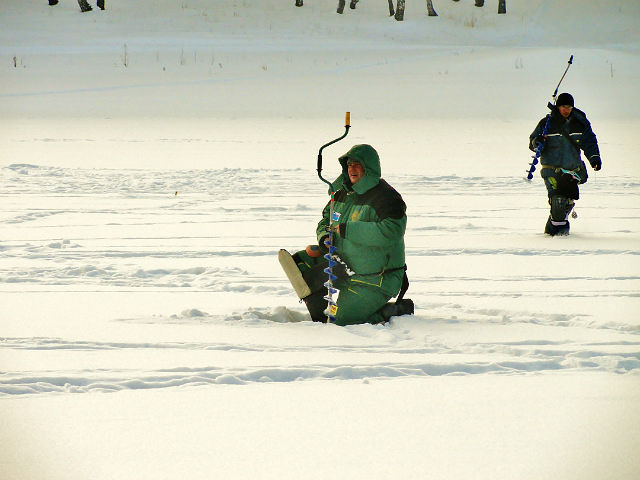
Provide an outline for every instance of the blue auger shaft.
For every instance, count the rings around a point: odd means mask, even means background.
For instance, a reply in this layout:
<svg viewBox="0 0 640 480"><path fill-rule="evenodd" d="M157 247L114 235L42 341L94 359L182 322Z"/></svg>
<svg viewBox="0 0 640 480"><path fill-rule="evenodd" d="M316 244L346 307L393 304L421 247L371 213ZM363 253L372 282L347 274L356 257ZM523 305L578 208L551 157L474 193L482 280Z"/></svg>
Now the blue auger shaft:
<svg viewBox="0 0 640 480"><path fill-rule="evenodd" d="M327 261L328 265L324 270L328 277L328 281L323 284L327 289L327 295L323 298L328 301L327 308L327 323L335 323L335 314L337 310L337 305L333 298L333 294L337 293L337 289L334 288L333 281L337 279L337 276L333 274L333 267L337 265L337 262L334 257L337 249L333 244L333 225L332 225L334 218L334 192L331 193L330 208L329 238L324 242L328 249L328 253L323 256Z"/></svg>
<svg viewBox="0 0 640 480"><path fill-rule="evenodd" d="M540 142L536 148L535 154L532 157L532 162L529 164L530 168L527 173L527 180L533 180L533 172L535 172L536 166L540 157L544 147L544 143ZM556 102L556 98L558 93L558 90L568 70L572 64L573 60L573 55L571 55L566 68L552 96L553 103L549 102L548 104L548 108L552 109ZM547 114L546 121L542 134L543 138L547 136L550 126L551 115Z"/></svg>
<svg viewBox="0 0 640 480"><path fill-rule="evenodd" d="M533 173L535 170L544 147L544 143L541 142L537 145L535 153L532 157L532 162L529 164L530 168L527 173L527 178L529 181L533 179ZM546 122L542 133L543 139L547 135L550 127L551 119L551 115L547 114L546 118Z"/></svg>
<svg viewBox="0 0 640 480"><path fill-rule="evenodd" d="M328 253L323 256L328 261L328 266L324 270L328 277L328 281L323 284L327 289L327 294L324 298L328 301L327 312L327 323L331 323L335 322L335 314L337 310L337 305L333 299L333 294L338 292L334 287L332 282L338 278L333 273L333 268L337 263L335 256L337 249L333 244L334 196L333 186L331 182L322 177L321 173L322 169L322 152L324 148L333 144L341 140L347 136L350 128L350 112L346 112L345 123L345 133L341 136L323 145L319 150L317 164L317 169L318 177L325 183L329 185L331 198L330 199L330 211L328 233L328 239L324 242L328 249Z"/></svg>

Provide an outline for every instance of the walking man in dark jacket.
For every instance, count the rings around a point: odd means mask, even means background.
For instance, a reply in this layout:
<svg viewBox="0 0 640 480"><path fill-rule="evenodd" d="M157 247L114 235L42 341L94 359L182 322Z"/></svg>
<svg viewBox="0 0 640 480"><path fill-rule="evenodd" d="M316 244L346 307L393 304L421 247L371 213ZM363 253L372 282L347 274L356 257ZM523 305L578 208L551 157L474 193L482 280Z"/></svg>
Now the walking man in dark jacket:
<svg viewBox="0 0 640 480"><path fill-rule="evenodd" d="M385 322L392 316L413 313L413 301L406 299L400 302L387 304L390 299L399 294L405 278L405 255L404 236L406 225L406 206L400 194L381 177L380 161L376 150L369 145L355 145L339 159L343 172L331 187L334 192L334 217L339 219L333 224L333 240L340 261L333 271L338 277L333 284L339 291L334 323L341 325ZM291 257L284 249L280 253L280 260L299 297L304 301L314 321L326 321L327 300L323 297L328 293L324 284L328 275L322 270L328 265L322 254L326 253L325 241L328 235L330 204L326 205L316 231L318 244L310 246Z"/></svg>
<svg viewBox="0 0 640 480"><path fill-rule="evenodd" d="M595 171L601 170L602 164L597 139L584 112L574 107L574 99L569 93L562 93L558 97L550 115L550 124L547 134L543 136L544 127L547 121L546 117L540 121L530 136L529 148L534 152L541 141L543 146L541 157L541 174L547 188L550 207L550 214L544 232L550 235L568 235L570 226L568 219L570 213L579 197L579 184L585 183L588 177L585 165L581 158L581 150Z"/></svg>

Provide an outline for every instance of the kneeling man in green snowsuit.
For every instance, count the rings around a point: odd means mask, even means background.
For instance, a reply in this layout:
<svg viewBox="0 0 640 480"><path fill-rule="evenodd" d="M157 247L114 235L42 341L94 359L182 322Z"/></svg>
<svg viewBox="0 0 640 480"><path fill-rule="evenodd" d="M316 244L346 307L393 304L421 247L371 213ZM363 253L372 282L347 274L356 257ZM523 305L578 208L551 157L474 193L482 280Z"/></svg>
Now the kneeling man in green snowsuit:
<svg viewBox="0 0 640 480"><path fill-rule="evenodd" d="M337 248L338 264L333 270L338 277L333 284L339 291L334 323L341 325L384 322L393 316L413 313L413 302L407 299L392 303L386 303L399 293L406 277L404 235L406 227L406 206L400 194L382 178L379 157L375 149L368 144L354 146L339 159L343 172L332 185L334 200L333 245ZM293 259L309 289L306 296L295 289L307 306L313 321L326 322L327 290L324 284L328 276L323 270L327 265L327 261L323 256L327 251L326 241L328 237L330 208L330 201L323 211L323 216L316 229L318 245L312 245L293 255Z"/></svg>

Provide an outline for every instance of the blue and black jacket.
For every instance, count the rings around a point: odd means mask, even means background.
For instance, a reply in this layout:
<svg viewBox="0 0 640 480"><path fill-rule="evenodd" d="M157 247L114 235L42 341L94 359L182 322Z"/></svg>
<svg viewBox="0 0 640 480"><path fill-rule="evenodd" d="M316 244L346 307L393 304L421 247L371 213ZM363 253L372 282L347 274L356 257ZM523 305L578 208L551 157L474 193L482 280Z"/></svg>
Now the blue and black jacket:
<svg viewBox="0 0 640 480"><path fill-rule="evenodd" d="M592 166L599 159L600 155L597 139L584 112L574 107L567 120L559 112L557 106L552 106L550 126L548 133L544 139L544 146L541 156L541 163L543 167L551 167L575 170L579 168L581 164L580 151L584 152L585 156ZM542 134L547 120L545 116L538 124L530 136L529 148L535 152L538 143L542 138Z"/></svg>

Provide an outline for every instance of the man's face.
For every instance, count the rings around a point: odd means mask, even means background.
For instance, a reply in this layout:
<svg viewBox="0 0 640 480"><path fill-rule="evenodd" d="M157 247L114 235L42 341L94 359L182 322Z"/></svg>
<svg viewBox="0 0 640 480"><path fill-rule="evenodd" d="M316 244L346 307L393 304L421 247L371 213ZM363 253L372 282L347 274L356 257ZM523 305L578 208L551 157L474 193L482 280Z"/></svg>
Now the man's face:
<svg viewBox="0 0 640 480"><path fill-rule="evenodd" d="M347 168L348 166L348 175L351 182L354 186L365 174L364 168L361 163L355 162L349 162Z"/></svg>
<svg viewBox="0 0 640 480"><path fill-rule="evenodd" d="M572 106L568 105L562 105L557 107L560 113L564 118L568 118L569 114L570 115L573 108Z"/></svg>

